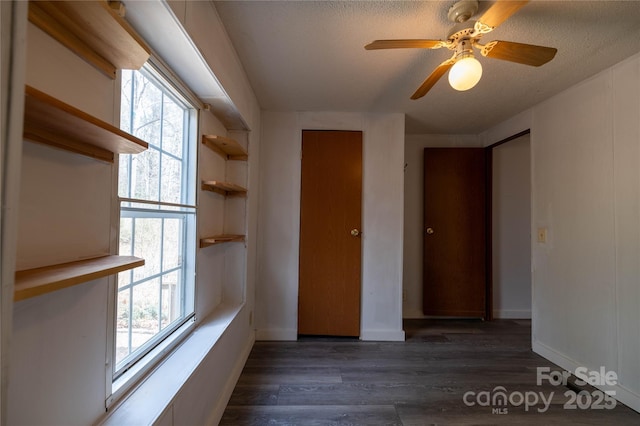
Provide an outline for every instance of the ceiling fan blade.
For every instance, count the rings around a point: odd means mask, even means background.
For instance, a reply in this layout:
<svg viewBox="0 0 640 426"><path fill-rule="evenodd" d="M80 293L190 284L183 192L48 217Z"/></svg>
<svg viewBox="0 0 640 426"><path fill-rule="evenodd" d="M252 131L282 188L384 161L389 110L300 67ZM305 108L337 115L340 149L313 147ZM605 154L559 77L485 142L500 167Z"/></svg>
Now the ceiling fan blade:
<svg viewBox="0 0 640 426"><path fill-rule="evenodd" d="M526 5L529 1L504 1L498 0L488 9L478 21L482 24L489 26L490 30L494 29L501 24L521 8Z"/></svg>
<svg viewBox="0 0 640 426"><path fill-rule="evenodd" d="M481 50L481 54L486 57L498 59L534 66L540 66L552 60L557 52L556 48L547 47L506 41L493 41L483 46Z"/></svg>
<svg viewBox="0 0 640 426"><path fill-rule="evenodd" d="M440 64L422 84L411 97L412 101L418 99L424 96L437 82L453 65L456 61L452 58Z"/></svg>
<svg viewBox="0 0 640 426"><path fill-rule="evenodd" d="M399 39L397 40L376 40L364 46L366 50L384 49L405 48L418 48L435 49L447 46L448 42L439 40L419 39Z"/></svg>

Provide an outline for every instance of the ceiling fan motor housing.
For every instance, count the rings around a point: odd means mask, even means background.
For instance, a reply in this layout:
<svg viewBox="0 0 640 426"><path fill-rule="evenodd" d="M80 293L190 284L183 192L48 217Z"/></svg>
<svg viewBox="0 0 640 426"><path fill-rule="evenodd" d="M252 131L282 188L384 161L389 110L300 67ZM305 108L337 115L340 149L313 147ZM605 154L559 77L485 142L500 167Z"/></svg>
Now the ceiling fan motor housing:
<svg viewBox="0 0 640 426"><path fill-rule="evenodd" d="M461 40L470 38L470 36L474 31L475 25L475 21L471 20L466 21L457 24L452 27L447 35L447 40L453 43L457 43Z"/></svg>
<svg viewBox="0 0 640 426"><path fill-rule="evenodd" d="M449 9L447 16L450 21L455 23L459 23L464 22L468 20L477 12L478 8L478 0L462 0L452 5Z"/></svg>

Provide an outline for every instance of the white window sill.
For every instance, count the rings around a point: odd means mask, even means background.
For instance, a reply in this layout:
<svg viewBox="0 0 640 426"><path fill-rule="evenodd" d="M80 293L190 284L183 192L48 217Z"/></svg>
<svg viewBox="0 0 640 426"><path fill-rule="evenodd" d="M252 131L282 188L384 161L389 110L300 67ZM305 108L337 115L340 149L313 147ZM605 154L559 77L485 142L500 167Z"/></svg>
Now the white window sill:
<svg viewBox="0 0 640 426"><path fill-rule="evenodd" d="M114 402L119 400L122 396L127 394L132 387L131 386L143 378L156 367L159 359L161 362L166 355L177 349L178 345L182 343L182 340L188 338L195 327L194 318L192 318L176 330L138 362L135 364L120 377L113 382L112 387L112 395L107 399L106 403L107 409L111 408Z"/></svg>
<svg viewBox="0 0 640 426"><path fill-rule="evenodd" d="M170 354L135 388L110 410L106 417L99 424L107 426L111 425L118 426L125 424L151 424L161 416L164 411L172 402L182 387L205 357L213 348L242 308L244 304L228 305L222 304L215 309L213 313L201 322L189 336Z"/></svg>

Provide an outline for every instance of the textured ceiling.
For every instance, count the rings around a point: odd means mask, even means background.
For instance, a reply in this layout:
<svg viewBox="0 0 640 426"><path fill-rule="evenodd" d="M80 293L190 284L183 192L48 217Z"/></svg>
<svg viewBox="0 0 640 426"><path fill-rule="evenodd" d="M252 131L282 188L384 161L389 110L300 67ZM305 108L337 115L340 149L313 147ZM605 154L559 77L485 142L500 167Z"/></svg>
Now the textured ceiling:
<svg viewBox="0 0 640 426"><path fill-rule="evenodd" d="M445 14L454 1L342 1L218 1L214 2L263 109L277 111L336 111L401 112L406 114L406 133L476 134L550 97L556 93L640 51L640 1L532 1L495 30L483 37L482 42L502 40L556 47L558 52L554 60L538 68L475 55L483 64L483 77L476 87L466 92L452 90L445 75L425 97L415 101L408 99L435 67L451 55L449 50L402 49L367 51L362 46L375 39L416 38L445 39L451 24ZM476 18L490 7L491 2L481 2Z"/></svg>

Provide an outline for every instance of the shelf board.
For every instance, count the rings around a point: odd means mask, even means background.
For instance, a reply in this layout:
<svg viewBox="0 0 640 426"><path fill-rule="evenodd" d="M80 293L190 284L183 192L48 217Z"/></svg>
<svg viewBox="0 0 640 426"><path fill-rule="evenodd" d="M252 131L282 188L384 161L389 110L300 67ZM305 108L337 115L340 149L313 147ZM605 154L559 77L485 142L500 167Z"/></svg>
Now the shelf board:
<svg viewBox="0 0 640 426"><path fill-rule="evenodd" d="M245 196L247 193L247 189L238 185L231 183L227 182L213 181L202 181L202 189L214 192L221 194L225 196Z"/></svg>
<svg viewBox="0 0 640 426"><path fill-rule="evenodd" d="M30 21L76 54L111 78L115 80L117 69L140 69L150 56L151 50L124 18L124 6L119 2L108 2L104 0L90 1L42 1L29 1L29 9L28 16Z"/></svg>
<svg viewBox="0 0 640 426"><path fill-rule="evenodd" d="M25 94L24 138L32 141L46 144L105 161L114 162L114 153L131 154L140 153L148 148L148 144L142 140L123 131L72 106L67 104L32 87L26 85Z"/></svg>
<svg viewBox="0 0 640 426"><path fill-rule="evenodd" d="M144 259L131 256L109 255L88 259L15 272L15 284L14 301L23 300L59 290L111 275L140 266L144 265Z"/></svg>
<svg viewBox="0 0 640 426"><path fill-rule="evenodd" d="M233 160L246 161L248 158L248 152L235 140L230 138L214 135L202 135L202 143L209 148L227 160Z"/></svg>
<svg viewBox="0 0 640 426"><path fill-rule="evenodd" d="M218 235L210 237L200 239L200 248L208 247L208 246L225 243L232 242L241 242L245 241L245 235L226 234Z"/></svg>

